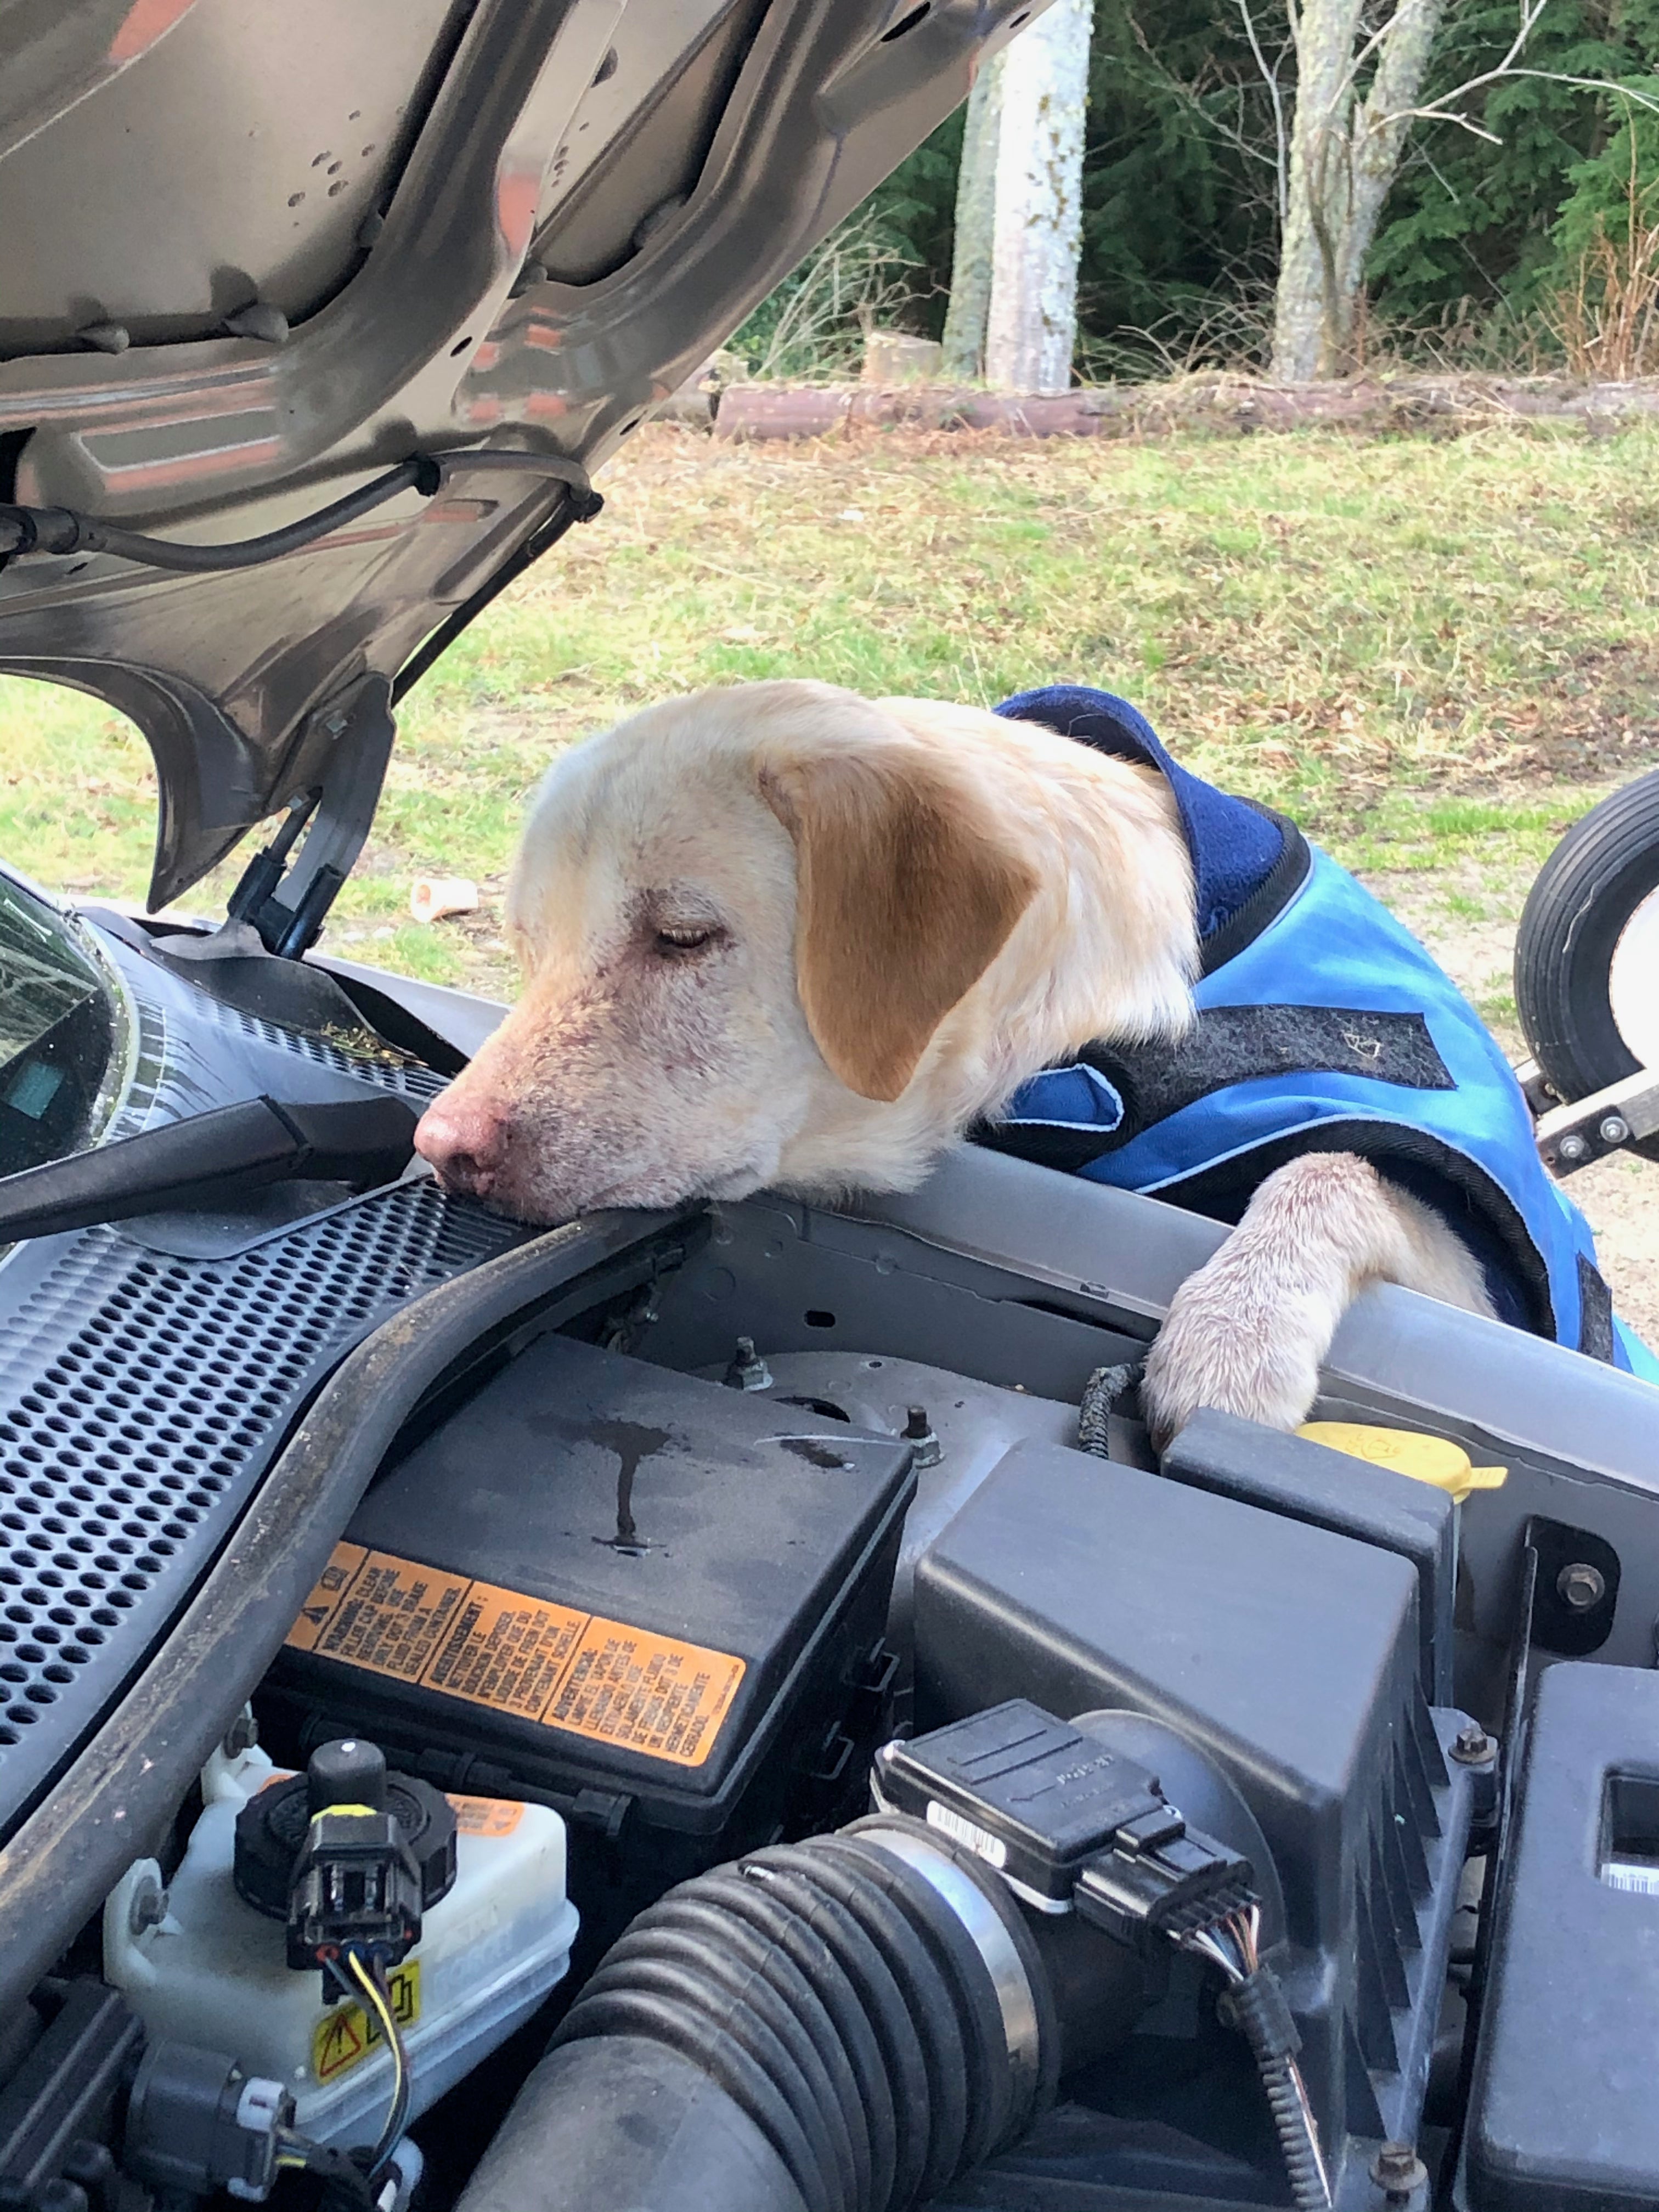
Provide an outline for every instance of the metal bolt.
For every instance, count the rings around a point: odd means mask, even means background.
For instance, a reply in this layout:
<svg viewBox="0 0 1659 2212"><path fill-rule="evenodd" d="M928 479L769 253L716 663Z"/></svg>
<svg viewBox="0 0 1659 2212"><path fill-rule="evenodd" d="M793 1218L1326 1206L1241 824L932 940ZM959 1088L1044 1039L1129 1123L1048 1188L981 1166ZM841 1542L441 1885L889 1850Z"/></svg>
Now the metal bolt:
<svg viewBox="0 0 1659 2212"><path fill-rule="evenodd" d="M1460 1763L1469 1765L1484 1764L1496 1754L1496 1743L1477 1723L1469 1722L1461 1729L1451 1747L1451 1756Z"/></svg>
<svg viewBox="0 0 1659 2212"><path fill-rule="evenodd" d="M1563 1603L1576 1613L1587 1611L1600 1603L1607 1594L1605 1578L1597 1568L1587 1562L1574 1562L1563 1568L1557 1577L1556 1590Z"/></svg>
<svg viewBox="0 0 1659 2212"><path fill-rule="evenodd" d="M920 1406L912 1406L908 1410L907 1423L902 1433L902 1438L912 1445L913 1465L918 1471L939 1464L943 1455L942 1445L933 1427L926 1409Z"/></svg>
<svg viewBox="0 0 1659 2212"><path fill-rule="evenodd" d="M1631 1133L1628 1123L1620 1116L1611 1113L1600 1122L1598 1133L1602 1142L1609 1146L1619 1146L1627 1141Z"/></svg>
<svg viewBox="0 0 1659 2212"><path fill-rule="evenodd" d="M740 1336L737 1340L732 1358L723 1377L726 1386L747 1392L764 1391L772 1387L774 1378L765 1361L758 1354L752 1337Z"/></svg>
<svg viewBox="0 0 1659 2212"><path fill-rule="evenodd" d="M158 1884L149 1881L134 1890L130 1901L128 1919L130 1932L136 1938L149 1929L160 1925L167 1917L168 1907L167 1892Z"/></svg>
<svg viewBox="0 0 1659 2212"><path fill-rule="evenodd" d="M1560 1138L1558 1146L1558 1158L1569 1163L1581 1162L1589 1157L1589 1146L1586 1139L1577 1133L1570 1132Z"/></svg>
<svg viewBox="0 0 1659 2212"><path fill-rule="evenodd" d="M1370 2178L1391 2204L1404 2205L1427 2183L1427 2170L1411 2143L1386 2142L1379 2149L1370 2167Z"/></svg>

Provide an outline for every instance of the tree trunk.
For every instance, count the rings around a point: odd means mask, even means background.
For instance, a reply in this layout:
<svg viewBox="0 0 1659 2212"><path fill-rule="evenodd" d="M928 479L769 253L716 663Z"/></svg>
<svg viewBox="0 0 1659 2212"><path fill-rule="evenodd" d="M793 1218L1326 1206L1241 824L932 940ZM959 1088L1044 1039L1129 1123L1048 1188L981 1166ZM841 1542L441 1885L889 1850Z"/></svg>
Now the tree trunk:
<svg viewBox="0 0 1659 2212"><path fill-rule="evenodd" d="M1365 264L1425 76L1447 0L1400 0L1379 38L1370 88L1362 104L1355 97L1356 44L1363 24L1359 0L1304 0L1297 23L1297 84L1287 205L1276 293L1272 370L1275 378L1290 383L1339 376L1351 370Z"/></svg>
<svg viewBox="0 0 1659 2212"><path fill-rule="evenodd" d="M1296 21L1297 88L1291 140L1290 180L1276 293L1272 372L1279 380L1299 382L1338 373L1330 364L1325 341L1334 316L1355 40L1360 19L1359 0L1304 0Z"/></svg>
<svg viewBox="0 0 1659 2212"><path fill-rule="evenodd" d="M1362 293L1365 265L1382 208L1397 171L1415 106L1420 98L1448 0L1398 0L1367 97L1357 119L1346 248L1336 272L1339 309L1346 303L1346 320L1338 332L1339 342L1351 353L1356 309Z"/></svg>
<svg viewBox="0 0 1659 2212"><path fill-rule="evenodd" d="M1076 332L1076 295L1081 223L1081 179L1092 0L1054 0L1054 3L1006 50L997 163L992 289L986 347L988 381L999 389L1038 394L1060 394L1069 389Z"/></svg>
<svg viewBox="0 0 1659 2212"><path fill-rule="evenodd" d="M943 336L943 374L952 380L977 380L984 374L986 337L991 295L998 140L1000 124L1004 54L1000 52L979 70L969 100L956 198L950 298Z"/></svg>

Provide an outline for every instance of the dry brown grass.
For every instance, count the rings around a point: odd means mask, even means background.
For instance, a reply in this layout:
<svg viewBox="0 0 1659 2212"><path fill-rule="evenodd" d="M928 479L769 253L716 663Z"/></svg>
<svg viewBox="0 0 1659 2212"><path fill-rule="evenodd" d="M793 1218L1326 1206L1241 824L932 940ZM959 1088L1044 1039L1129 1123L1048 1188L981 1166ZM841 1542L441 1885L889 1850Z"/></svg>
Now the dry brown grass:
<svg viewBox="0 0 1659 2212"><path fill-rule="evenodd" d="M712 683L811 672L869 693L908 692L984 702L1060 678L1099 684L1134 698L1193 767L1294 812L1351 860L1430 872L1489 854L1524 872L1591 793L1659 759L1659 574L1653 557L1659 428L1637 426L1607 437L1494 423L1458 438L1199 434L1030 443L996 435L864 431L811 445L737 447L663 427L642 432L605 477L605 514L570 537L458 644L410 700L373 841L337 907L330 943L442 979L503 987L498 892L526 793L556 747L649 698ZM141 895L154 826L154 786L133 733L88 700L0 682L0 849L48 882ZM406 916L410 878L428 871L474 877L486 895L477 916L424 930ZM204 911L222 900L232 869L191 896Z"/></svg>

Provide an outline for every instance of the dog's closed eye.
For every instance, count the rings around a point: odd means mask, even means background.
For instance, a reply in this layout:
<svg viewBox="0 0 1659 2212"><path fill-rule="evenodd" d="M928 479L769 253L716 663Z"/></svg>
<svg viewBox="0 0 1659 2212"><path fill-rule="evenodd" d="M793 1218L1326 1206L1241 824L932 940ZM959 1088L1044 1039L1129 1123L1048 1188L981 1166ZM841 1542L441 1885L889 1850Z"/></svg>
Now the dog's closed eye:
<svg viewBox="0 0 1659 2212"><path fill-rule="evenodd" d="M686 957L710 948L725 939L726 933L720 925L710 923L660 924L654 932L654 950L661 956L671 958Z"/></svg>

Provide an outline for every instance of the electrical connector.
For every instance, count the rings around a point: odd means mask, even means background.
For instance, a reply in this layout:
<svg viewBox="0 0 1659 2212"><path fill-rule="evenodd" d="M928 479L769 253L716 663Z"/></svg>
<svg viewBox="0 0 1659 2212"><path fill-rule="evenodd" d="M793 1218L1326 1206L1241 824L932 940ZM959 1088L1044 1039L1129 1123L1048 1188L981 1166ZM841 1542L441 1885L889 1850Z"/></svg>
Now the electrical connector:
<svg viewBox="0 0 1659 2212"><path fill-rule="evenodd" d="M306 1774L275 1783L251 1797L236 1820L234 1880L239 1897L288 1927L287 1963L296 1970L322 1970L326 1995L338 1993L331 1964L353 1950L384 1969L399 1963L419 1938L422 1918L452 1888L457 1872L455 1812L441 1792L414 1777L387 1773L381 1752L360 1738L321 1745L312 1755Z"/></svg>
<svg viewBox="0 0 1659 2212"><path fill-rule="evenodd" d="M294 2099L281 2082L248 2076L235 2062L219 2054L174 2042L159 2041L150 2045L138 2067L128 2102L124 2158L131 2177L167 2194L169 2202L202 2197L222 2189L243 2202L264 2203L276 2179L281 2145L294 2116Z"/></svg>
<svg viewBox="0 0 1659 2212"><path fill-rule="evenodd" d="M1165 1817L1128 1823L1116 1832L1110 1848L1083 1867L1073 1896L1080 1917L1123 1941L1135 1941L1144 1929L1176 1939L1224 1921L1256 1902L1250 1863L1197 1831L1188 1830L1179 1814L1170 1810Z"/></svg>
<svg viewBox="0 0 1659 2212"><path fill-rule="evenodd" d="M1047 1915L1071 1914L1127 1946L1171 1945L1220 1971L1262 2081L1298 2212L1326 2212L1333 2201L1316 2123L1297 2062L1300 2037L1278 1980L1259 1958L1260 1899L1250 1861L1194 1828L1166 1799L1157 1778L1097 1739L1018 1698L907 1743L893 1741L877 1753L872 1792L880 1810L916 1817L994 1866L1025 1904Z"/></svg>
<svg viewBox="0 0 1659 2212"><path fill-rule="evenodd" d="M874 1788L881 1808L920 1818L992 1863L1024 1901L1048 1914L1072 1911L1126 1942L1152 1935L1172 1939L1219 1921L1255 1900L1250 1863L1189 1826L1149 1771L1028 1701L1016 1699L909 1742L890 1743L876 1755Z"/></svg>
<svg viewBox="0 0 1659 2212"><path fill-rule="evenodd" d="M315 1967L352 1950L386 1968L399 1963L420 1939L423 1901L422 1872L396 1815L387 1808L386 1763L379 1748L359 1739L321 1746L307 1769L308 1825L289 1875L286 1918L288 1963L292 1969Z"/></svg>

